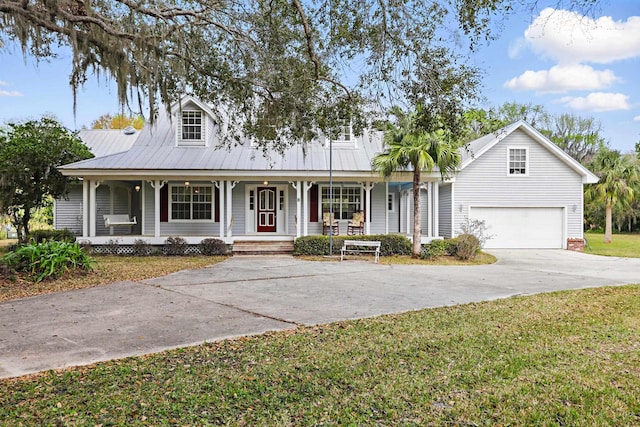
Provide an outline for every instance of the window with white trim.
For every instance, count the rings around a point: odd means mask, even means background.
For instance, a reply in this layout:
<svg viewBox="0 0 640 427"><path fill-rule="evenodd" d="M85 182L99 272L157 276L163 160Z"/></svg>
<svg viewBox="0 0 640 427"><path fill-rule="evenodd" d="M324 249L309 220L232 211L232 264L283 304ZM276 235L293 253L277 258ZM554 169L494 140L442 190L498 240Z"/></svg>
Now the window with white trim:
<svg viewBox="0 0 640 427"><path fill-rule="evenodd" d="M508 148L508 175L528 175L528 154L526 148Z"/></svg>
<svg viewBox="0 0 640 427"><path fill-rule="evenodd" d="M352 127L350 120L344 119L342 124L340 127L340 132L336 140L337 141L341 142L346 141L351 141L353 140L353 136Z"/></svg>
<svg viewBox="0 0 640 427"><path fill-rule="evenodd" d="M204 123L203 112L199 110L187 110L182 111L181 122L181 126L179 138L179 143L185 145L203 145L205 140L204 135Z"/></svg>
<svg viewBox="0 0 640 427"><path fill-rule="evenodd" d="M170 219L179 221L181 220L210 221L214 218L212 216L213 208L213 186L171 186L170 188Z"/></svg>
<svg viewBox="0 0 640 427"><path fill-rule="evenodd" d="M387 200L388 207L387 205L388 212L392 212L391 213L395 212L395 193L389 193L388 196L388 202Z"/></svg>
<svg viewBox="0 0 640 427"><path fill-rule="evenodd" d="M361 187L333 187L333 200L332 207L335 219L351 219L354 213L363 210L361 200ZM330 189L328 186L321 188L322 212L330 212Z"/></svg>

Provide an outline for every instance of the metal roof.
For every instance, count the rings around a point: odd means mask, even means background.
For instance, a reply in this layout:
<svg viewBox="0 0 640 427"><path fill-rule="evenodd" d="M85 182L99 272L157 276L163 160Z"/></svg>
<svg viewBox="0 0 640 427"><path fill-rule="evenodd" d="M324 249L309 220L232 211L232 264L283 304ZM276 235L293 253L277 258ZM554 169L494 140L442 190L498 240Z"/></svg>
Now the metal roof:
<svg viewBox="0 0 640 427"><path fill-rule="evenodd" d="M83 129L78 132L79 137L90 150L96 158L127 151L132 147L140 134L139 130L132 134L127 134L122 130Z"/></svg>

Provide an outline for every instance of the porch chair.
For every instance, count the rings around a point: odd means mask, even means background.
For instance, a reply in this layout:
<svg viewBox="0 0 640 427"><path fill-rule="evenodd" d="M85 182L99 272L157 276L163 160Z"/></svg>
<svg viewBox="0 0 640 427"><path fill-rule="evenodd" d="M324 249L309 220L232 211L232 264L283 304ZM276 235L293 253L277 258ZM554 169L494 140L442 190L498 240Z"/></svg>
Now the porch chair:
<svg viewBox="0 0 640 427"><path fill-rule="evenodd" d="M323 234L327 236L331 230L332 235L339 235L339 225L338 221L334 219L334 213L325 212L323 215Z"/></svg>
<svg viewBox="0 0 640 427"><path fill-rule="evenodd" d="M361 212L354 212L352 219L348 221L347 228L347 235L351 236L352 235L359 235L364 234L364 212L360 211Z"/></svg>

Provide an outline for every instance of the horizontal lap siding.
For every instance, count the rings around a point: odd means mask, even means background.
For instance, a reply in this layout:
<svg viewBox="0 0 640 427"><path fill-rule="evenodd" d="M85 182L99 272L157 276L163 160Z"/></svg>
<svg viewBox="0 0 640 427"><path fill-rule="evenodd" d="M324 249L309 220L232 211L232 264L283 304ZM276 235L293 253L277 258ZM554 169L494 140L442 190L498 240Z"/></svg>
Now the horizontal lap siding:
<svg viewBox="0 0 640 427"><path fill-rule="evenodd" d="M442 184L439 188L439 203L438 207L439 213L438 229L439 236L448 238L452 237L451 222L451 205L452 199L451 184Z"/></svg>
<svg viewBox="0 0 640 427"><path fill-rule="evenodd" d="M232 192L232 207L233 225L232 227L233 235L241 235L245 234L245 220L246 222L245 213L245 191L246 183L237 183ZM217 224L218 230L219 235L219 224ZM226 216L226 207L224 213ZM225 196L225 204L226 202L226 194Z"/></svg>
<svg viewBox="0 0 640 427"><path fill-rule="evenodd" d="M386 186L384 182L375 185L371 191L371 217L370 234L384 234L386 230L386 209L387 205L386 198Z"/></svg>
<svg viewBox="0 0 640 427"><path fill-rule="evenodd" d="M83 213L82 206L83 198L81 185L72 185L66 199L56 199L54 205L55 209L54 220L55 218L54 227L56 229L69 229L76 235L82 235L83 219Z"/></svg>
<svg viewBox="0 0 640 427"><path fill-rule="evenodd" d="M491 148L457 175L455 186L455 200L456 206L462 205L462 212L456 210L455 232L459 233L461 225L468 220L469 206L522 207L549 206L567 207L567 237L582 237L582 198L583 188L581 176L570 168L557 157L522 131L517 130ZM529 176L507 176L507 152L509 148L528 148L529 162ZM576 213L572 208L573 204L577 206Z"/></svg>

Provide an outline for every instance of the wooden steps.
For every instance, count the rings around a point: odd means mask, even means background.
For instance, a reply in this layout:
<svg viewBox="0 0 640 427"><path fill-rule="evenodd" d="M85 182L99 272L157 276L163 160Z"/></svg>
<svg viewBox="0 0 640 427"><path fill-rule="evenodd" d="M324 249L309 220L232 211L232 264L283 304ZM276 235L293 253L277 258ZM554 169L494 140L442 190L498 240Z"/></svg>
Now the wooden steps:
<svg viewBox="0 0 640 427"><path fill-rule="evenodd" d="M281 254L292 254L294 245L292 240L287 241L235 241L233 245L233 255L258 255Z"/></svg>

